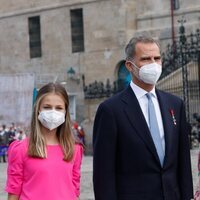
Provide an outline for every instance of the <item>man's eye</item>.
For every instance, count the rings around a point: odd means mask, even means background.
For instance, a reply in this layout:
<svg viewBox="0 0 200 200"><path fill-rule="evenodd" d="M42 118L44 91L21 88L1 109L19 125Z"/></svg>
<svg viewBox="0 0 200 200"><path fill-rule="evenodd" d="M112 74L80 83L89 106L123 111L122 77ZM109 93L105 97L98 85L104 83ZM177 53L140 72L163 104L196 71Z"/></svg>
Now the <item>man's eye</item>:
<svg viewBox="0 0 200 200"><path fill-rule="evenodd" d="M148 61L152 59L149 58L142 58L142 61Z"/></svg>
<svg viewBox="0 0 200 200"><path fill-rule="evenodd" d="M155 57L154 60L161 60L161 57Z"/></svg>

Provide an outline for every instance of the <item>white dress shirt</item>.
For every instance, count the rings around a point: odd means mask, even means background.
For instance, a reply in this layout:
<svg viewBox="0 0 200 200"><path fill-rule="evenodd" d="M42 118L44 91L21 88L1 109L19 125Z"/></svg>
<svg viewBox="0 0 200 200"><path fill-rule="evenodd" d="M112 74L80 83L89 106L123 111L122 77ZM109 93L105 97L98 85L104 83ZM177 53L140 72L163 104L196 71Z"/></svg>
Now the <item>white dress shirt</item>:
<svg viewBox="0 0 200 200"><path fill-rule="evenodd" d="M135 94L140 106L146 121L149 127L148 107L148 100L146 95L148 92L138 86L131 81L130 85L134 93ZM165 151L165 146L164 131L162 118L160 108L157 97L155 91L155 86L149 93L153 94L152 95L152 99L155 109L157 120L158 125L159 129L160 137L161 137L163 150Z"/></svg>

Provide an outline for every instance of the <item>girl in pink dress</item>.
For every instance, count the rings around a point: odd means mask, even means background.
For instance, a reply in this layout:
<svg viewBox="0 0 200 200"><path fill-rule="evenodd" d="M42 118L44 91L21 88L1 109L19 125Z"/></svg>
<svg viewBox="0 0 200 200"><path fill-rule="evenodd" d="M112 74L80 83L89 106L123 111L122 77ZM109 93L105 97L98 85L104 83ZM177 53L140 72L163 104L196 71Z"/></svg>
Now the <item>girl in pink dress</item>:
<svg viewBox="0 0 200 200"><path fill-rule="evenodd" d="M76 144L73 136L71 130L69 110L69 100L65 88L59 84L53 83L49 83L40 89L37 96L32 117L31 128L31 133L29 137L21 141L15 141L10 145L8 153L8 165L6 190L8 193L8 200L77 200L80 193L80 171L83 149L80 144Z"/></svg>

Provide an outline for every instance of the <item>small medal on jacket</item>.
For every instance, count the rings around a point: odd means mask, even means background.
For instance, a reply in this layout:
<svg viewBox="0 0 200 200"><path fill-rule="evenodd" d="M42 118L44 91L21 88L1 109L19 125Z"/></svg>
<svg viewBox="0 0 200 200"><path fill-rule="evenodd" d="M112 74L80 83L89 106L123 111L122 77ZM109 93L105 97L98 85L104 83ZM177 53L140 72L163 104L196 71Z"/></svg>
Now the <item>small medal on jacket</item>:
<svg viewBox="0 0 200 200"><path fill-rule="evenodd" d="M172 109L170 109L170 113L173 121L173 124L176 125L177 123L176 124L176 119L174 114L174 110Z"/></svg>

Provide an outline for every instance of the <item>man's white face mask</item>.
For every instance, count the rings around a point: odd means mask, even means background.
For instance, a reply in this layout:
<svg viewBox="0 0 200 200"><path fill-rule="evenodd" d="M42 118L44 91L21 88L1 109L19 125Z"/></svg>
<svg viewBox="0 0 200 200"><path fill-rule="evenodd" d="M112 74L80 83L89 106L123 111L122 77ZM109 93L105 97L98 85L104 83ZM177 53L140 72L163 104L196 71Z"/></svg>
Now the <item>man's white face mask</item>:
<svg viewBox="0 0 200 200"><path fill-rule="evenodd" d="M149 84L155 85L157 82L162 72L162 66L154 62L155 63L152 63L144 65L140 68L139 68L132 62L131 62L133 65L137 70L137 73L134 69L133 71L134 75L140 80L141 80L146 83Z"/></svg>
<svg viewBox="0 0 200 200"><path fill-rule="evenodd" d="M58 127L59 126L64 123L65 119L65 113L59 111L53 110L43 110L39 113L38 117L39 121L43 124L42 125L50 130L52 130Z"/></svg>

